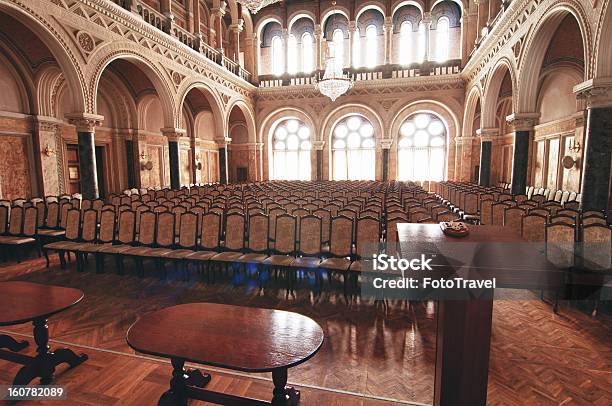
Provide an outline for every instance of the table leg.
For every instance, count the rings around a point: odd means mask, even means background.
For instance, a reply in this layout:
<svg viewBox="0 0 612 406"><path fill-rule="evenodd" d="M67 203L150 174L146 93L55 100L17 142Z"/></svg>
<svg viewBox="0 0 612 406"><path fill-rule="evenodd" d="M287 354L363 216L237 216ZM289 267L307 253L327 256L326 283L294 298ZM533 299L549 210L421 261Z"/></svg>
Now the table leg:
<svg viewBox="0 0 612 406"><path fill-rule="evenodd" d="M37 319L33 321L34 329L34 339L37 345L37 354L33 360L20 369L14 379L13 385L28 385L35 377L40 377L40 381L42 385L47 385L51 383L55 369L60 363L67 363L71 369L88 359L87 355L83 354L78 355L66 348L56 350L55 352L50 352L50 348L48 344L49 336L47 321L46 319Z"/></svg>
<svg viewBox="0 0 612 406"><path fill-rule="evenodd" d="M26 341L18 341L11 337L7 335L1 334L0 337L0 349L5 348L9 350L14 352L18 352L26 348L30 344Z"/></svg>
<svg viewBox="0 0 612 406"><path fill-rule="evenodd" d="M288 376L288 370L284 368L273 370L272 374L274 386L273 394L272 405L277 406L283 405L284 406L294 406L298 404L300 399L300 392L292 387L286 387Z"/></svg>
<svg viewBox="0 0 612 406"><path fill-rule="evenodd" d="M173 368L173 372L170 384L170 389L161 396L158 402L158 406L186 406L188 401L187 390L187 386L193 386L201 388L205 387L211 381L211 376L196 369L185 370L184 366L185 360L177 358L173 358L171 361Z"/></svg>

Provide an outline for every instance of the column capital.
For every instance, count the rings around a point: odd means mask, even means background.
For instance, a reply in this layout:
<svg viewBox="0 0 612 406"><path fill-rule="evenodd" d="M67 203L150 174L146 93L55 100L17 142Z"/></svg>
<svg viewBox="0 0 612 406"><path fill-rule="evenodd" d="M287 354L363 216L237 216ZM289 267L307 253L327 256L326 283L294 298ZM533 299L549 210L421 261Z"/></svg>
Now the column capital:
<svg viewBox="0 0 612 406"><path fill-rule="evenodd" d="M489 142L495 141L493 140L499 136L500 130L497 128L482 128L484 129L480 129L476 130L476 133L480 138L482 142L488 141Z"/></svg>
<svg viewBox="0 0 612 406"><path fill-rule="evenodd" d="M54 132L58 129L61 124L61 121L53 117L50 117L37 115L35 116L31 116L31 121L38 131L49 132Z"/></svg>
<svg viewBox="0 0 612 406"><path fill-rule="evenodd" d="M168 138L168 141L173 141L177 142L181 139L180 138L186 135L186 130L177 128L167 127L169 128L163 128L162 127L161 132L164 136Z"/></svg>
<svg viewBox="0 0 612 406"><path fill-rule="evenodd" d="M71 124L75 125L77 129L77 132L94 132L95 128L96 127L101 125L104 119L104 116L87 113L69 113L65 115L65 116Z"/></svg>
<svg viewBox="0 0 612 406"><path fill-rule="evenodd" d="M321 24L315 24L314 27L314 35L315 37L323 35L322 34L322 29Z"/></svg>
<svg viewBox="0 0 612 406"><path fill-rule="evenodd" d="M471 145L471 144L476 137L468 136L462 136L460 137L456 137L455 140L455 144L458 145Z"/></svg>
<svg viewBox="0 0 612 406"><path fill-rule="evenodd" d="M312 144L313 150L320 151L322 151L324 147L325 143L325 141L312 141Z"/></svg>
<svg viewBox="0 0 612 406"><path fill-rule="evenodd" d="M381 148L384 150L388 150L390 149L392 145L394 140L392 139L382 139L380 140Z"/></svg>
<svg viewBox="0 0 612 406"><path fill-rule="evenodd" d="M357 28L357 22L355 21L349 21L348 26L349 33L350 32L354 32Z"/></svg>
<svg viewBox="0 0 612 406"><path fill-rule="evenodd" d="M391 31L393 28L393 21L392 17L388 16L384 18L384 22L383 26L384 30Z"/></svg>
<svg viewBox="0 0 612 406"><path fill-rule="evenodd" d="M534 127L537 123L541 114L542 113L515 113L506 117L506 121L514 128L514 131L532 131Z"/></svg>
<svg viewBox="0 0 612 406"><path fill-rule="evenodd" d="M431 12L426 12L424 13L423 14L422 23L428 25L433 21L432 14Z"/></svg>
<svg viewBox="0 0 612 406"><path fill-rule="evenodd" d="M216 138L215 141L221 149L227 147L227 145L231 144L232 139L228 137L222 137L220 138Z"/></svg>
<svg viewBox="0 0 612 406"><path fill-rule="evenodd" d="M239 19L237 23L233 24L230 25L229 28L231 30L238 33L242 32L244 29L244 20L240 19Z"/></svg>
<svg viewBox="0 0 612 406"><path fill-rule="evenodd" d="M226 13L225 7L216 7L211 9L211 14L212 14L219 17L223 17Z"/></svg>
<svg viewBox="0 0 612 406"><path fill-rule="evenodd" d="M588 80L577 85L572 89L575 94L577 99L585 101L588 108L593 108L612 107L612 77L607 77L605 78L597 78Z"/></svg>

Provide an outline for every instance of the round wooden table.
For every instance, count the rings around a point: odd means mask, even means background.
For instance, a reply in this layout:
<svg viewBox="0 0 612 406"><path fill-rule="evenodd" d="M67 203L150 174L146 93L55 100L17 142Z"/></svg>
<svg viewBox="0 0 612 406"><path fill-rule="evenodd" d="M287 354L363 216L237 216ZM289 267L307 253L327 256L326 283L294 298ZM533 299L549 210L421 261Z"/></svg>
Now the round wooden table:
<svg viewBox="0 0 612 406"><path fill-rule="evenodd" d="M170 390L160 397L160 405L186 405L189 398L224 404L271 404L267 402L204 390L210 379L210 374L203 374L196 370L186 371L184 365L185 361L245 372L271 372L274 384L272 405L296 404L299 400L299 391L286 387L288 369L305 362L315 355L321 347L324 337L321 327L312 319L293 312L208 303L195 303L175 306L146 314L131 326L127 334L127 342L135 350L142 353L171 359L174 370Z"/></svg>
<svg viewBox="0 0 612 406"><path fill-rule="evenodd" d="M49 317L68 309L79 303L84 297L83 292L77 289L23 282L0 282L0 326L16 325L32 322L34 327L33 331L34 339L37 345L37 355L32 357L17 353L28 346L28 341L17 341L7 335L0 335L0 353L0 358L23 364L13 381L13 385L25 385L40 376L41 384L46 385L51 382L55 368L62 363L66 363L73 368L88 359L86 354L77 355L71 350L64 348L51 352L48 344L49 336L47 321ZM10 351L2 350L4 347Z"/></svg>

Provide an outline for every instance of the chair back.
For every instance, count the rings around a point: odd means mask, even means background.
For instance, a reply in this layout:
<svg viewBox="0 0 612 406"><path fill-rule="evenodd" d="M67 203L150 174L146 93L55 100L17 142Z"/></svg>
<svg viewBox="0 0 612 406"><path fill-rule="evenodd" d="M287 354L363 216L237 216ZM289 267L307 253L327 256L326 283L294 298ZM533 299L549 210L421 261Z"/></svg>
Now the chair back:
<svg viewBox="0 0 612 406"><path fill-rule="evenodd" d="M526 214L526 210L516 207L509 207L504 212L504 226L510 229L516 233L516 234L520 234L522 225L522 219Z"/></svg>
<svg viewBox="0 0 612 406"><path fill-rule="evenodd" d="M13 206L10 211L10 216L8 228L8 234L15 236L21 235L23 229L24 211L23 206Z"/></svg>
<svg viewBox="0 0 612 406"><path fill-rule="evenodd" d="M500 203L496 203L491 206L491 225L495 225L502 226L504 221L504 216L505 210L511 207L509 204L502 202Z"/></svg>
<svg viewBox="0 0 612 406"><path fill-rule="evenodd" d="M232 213L227 215L226 219L225 234L225 244L224 249L231 251L240 251L244 249L245 229L245 218L243 214L239 213Z"/></svg>
<svg viewBox="0 0 612 406"><path fill-rule="evenodd" d="M321 254L322 248L322 220L320 217L313 215L309 215L300 218L299 223L299 254L306 256L317 256Z"/></svg>
<svg viewBox="0 0 612 406"><path fill-rule="evenodd" d="M59 225L59 204L56 200L51 202L47 203L46 214L46 227L51 228L57 228Z"/></svg>
<svg viewBox="0 0 612 406"><path fill-rule="evenodd" d="M277 217L275 226L274 237L274 251L279 254L286 255L294 255L296 251L297 222L295 216L284 214Z"/></svg>
<svg viewBox="0 0 612 406"><path fill-rule="evenodd" d="M8 227L9 207L2 205L0 205L0 235L4 235L6 232Z"/></svg>
<svg viewBox="0 0 612 406"><path fill-rule="evenodd" d="M336 216L331 219L330 226L330 254L335 257L349 257L352 253L352 239L354 228L354 219L344 216Z"/></svg>
<svg viewBox="0 0 612 406"><path fill-rule="evenodd" d="M521 229L521 236L529 242L545 242L545 230L547 222L547 216L536 214L532 214L530 213L522 218Z"/></svg>
<svg viewBox="0 0 612 406"><path fill-rule="evenodd" d="M100 224L98 234L98 243L111 243L115 238L115 226L116 228L115 215L114 210L110 209L106 209L101 211L100 218Z"/></svg>
<svg viewBox="0 0 612 406"><path fill-rule="evenodd" d="M65 237L67 240L74 241L79 239L80 229L81 213L79 209L71 209L67 212L67 216L65 232Z"/></svg>
<svg viewBox="0 0 612 406"><path fill-rule="evenodd" d="M150 211L141 211L139 215L140 218L139 223L139 231L137 240L140 245L144 245L149 246L154 244L155 240L155 236L157 216L154 212Z"/></svg>
<svg viewBox="0 0 612 406"><path fill-rule="evenodd" d="M576 237L576 227L573 225L561 223L553 223L547 225L545 229L546 231L545 239L546 243L546 258L556 267L560 269L568 269L574 265L574 253Z"/></svg>
<svg viewBox="0 0 612 406"><path fill-rule="evenodd" d="M356 225L356 239L355 243L356 251L356 255L361 258L367 255L376 254L379 252L380 244L380 220L373 217L366 216L358 218Z"/></svg>
<svg viewBox="0 0 612 406"><path fill-rule="evenodd" d="M247 238L248 240L247 247L249 251L257 253L263 253L268 251L269 243L268 245L269 237L269 216L260 213L249 216L248 225L248 231Z"/></svg>
<svg viewBox="0 0 612 406"><path fill-rule="evenodd" d="M37 226L38 218L38 210L35 206L31 206L24 209L24 221L22 233L23 236L32 237L36 235Z"/></svg>
<svg viewBox="0 0 612 406"><path fill-rule="evenodd" d="M118 229L117 242L123 244L130 244L134 242L135 230L135 212L128 210L124 210L119 214L118 225Z"/></svg>
<svg viewBox="0 0 612 406"><path fill-rule="evenodd" d="M98 215L96 211L97 210L89 209L84 211L82 215L81 236L81 240L85 242L92 242L96 240L97 233L98 219Z"/></svg>
<svg viewBox="0 0 612 406"><path fill-rule="evenodd" d="M488 225L492 224L492 205L496 203L494 200L491 199L481 200L480 218L480 222L484 225Z"/></svg>
<svg viewBox="0 0 612 406"><path fill-rule="evenodd" d="M584 226L582 232L582 242L580 255L581 259L581 266L585 269L592 271L609 272L612 267L612 229L609 225L595 224Z"/></svg>
<svg viewBox="0 0 612 406"><path fill-rule="evenodd" d="M175 242L175 214L170 212L163 212L157 214L156 244L159 247L169 248L174 246Z"/></svg>
<svg viewBox="0 0 612 406"><path fill-rule="evenodd" d="M204 250L218 250L220 245L220 237L222 218L220 214L215 212L209 212L202 216L200 232L201 239L200 240L200 247Z"/></svg>
<svg viewBox="0 0 612 406"><path fill-rule="evenodd" d="M198 215L195 213L189 212L181 214L180 221L178 243L179 247L187 249L194 249L197 243L198 225Z"/></svg>

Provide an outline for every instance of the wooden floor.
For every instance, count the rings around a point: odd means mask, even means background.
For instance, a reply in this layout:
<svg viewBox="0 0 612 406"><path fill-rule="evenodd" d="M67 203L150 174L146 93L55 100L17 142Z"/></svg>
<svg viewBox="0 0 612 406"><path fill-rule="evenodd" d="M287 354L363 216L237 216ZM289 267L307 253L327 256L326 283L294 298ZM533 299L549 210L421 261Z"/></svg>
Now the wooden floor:
<svg viewBox="0 0 612 406"><path fill-rule="evenodd" d="M67 385L70 405L112 405L153 404L168 385L170 366L162 360L143 357L133 352L125 343L125 332L139 314L176 304L203 301L272 308L295 311L313 318L323 326L327 338L319 354L307 363L289 371L289 381L303 390L302 405L345 404L354 405L405 404L431 404L433 400L435 342L435 307L433 303L393 303L387 315L372 303L355 302L347 306L342 296L326 291L318 299L304 286L295 297L287 298L283 289L272 287L261 292L257 287L249 284L235 287L231 280L208 284L194 280L190 282L177 281L171 272L167 281L160 281L151 269L148 277L141 279L128 270L127 275L118 276L110 264L105 274L94 274L92 263L84 274L72 268L60 270L54 257L51 268L46 269L42 259L32 259L19 263L0 264L0 280L23 280L81 288L86 294L84 301L74 308L50 320L52 347L67 345L77 351L86 352L91 358L77 369L58 373L55 383ZM547 304L536 299L495 301L489 384L489 405L556 405L583 404L609 406L612 402L612 317L604 314L594 320L584 311L565 305L559 315L554 315ZM213 371L212 389L266 399L270 397L272 386L269 376L237 374ZM10 383L19 366L0 360L0 384ZM31 337L30 325L0 328L4 332Z"/></svg>

